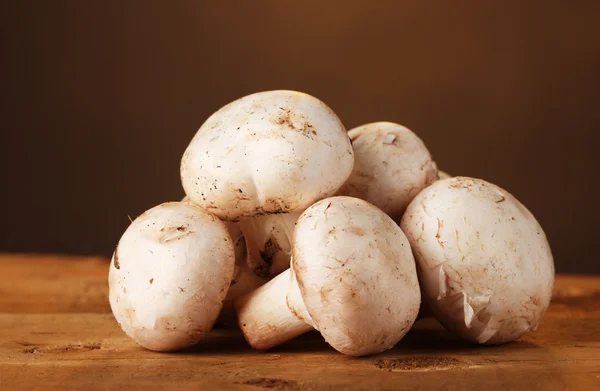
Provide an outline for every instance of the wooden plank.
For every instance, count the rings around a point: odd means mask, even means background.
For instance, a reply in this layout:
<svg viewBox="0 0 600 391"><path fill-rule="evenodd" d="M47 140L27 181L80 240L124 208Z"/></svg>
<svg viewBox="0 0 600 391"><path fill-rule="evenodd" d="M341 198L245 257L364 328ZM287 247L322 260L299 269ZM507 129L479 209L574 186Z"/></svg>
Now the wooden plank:
<svg viewBox="0 0 600 391"><path fill-rule="evenodd" d="M235 330L214 330L207 339L194 348L181 353L161 354L141 349L125 337L109 314L36 314L0 315L0 384L34 387L42 380L49 386L63 385L72 388L97 388L100 384L107 389L116 389L120 385L142 382L152 389L174 384L193 388L198 385L239 386L249 385L287 389L329 389L335 386L350 390L375 389L482 389L508 388L554 390L600 388L600 342L596 336L600 330L598 313L592 318L555 316L552 310L540 330L516 342L500 346L482 347L464 344L445 331L433 320L422 321L399 345L390 351L373 357L353 358L341 355L328 346L315 331L267 353L256 352L246 345L240 333Z"/></svg>
<svg viewBox="0 0 600 391"><path fill-rule="evenodd" d="M537 390L584 390L600 388L600 277L558 276L552 303L539 330L511 343L498 346L476 346L464 343L447 332L433 319L424 319L392 350L373 357L354 358L341 355L326 344L317 332L312 332L268 352L255 352L245 342L239 331L231 329L216 329L196 347L179 353L156 353L139 348L122 333L111 314L106 301L106 279L108 264L107 259L12 255L0 257L0 275L4 277L0 289L0 390L63 389L112 390L118 389L241 390L273 389L288 390L442 390L498 390L502 389Z"/></svg>
<svg viewBox="0 0 600 391"><path fill-rule="evenodd" d="M78 257L51 255L0 254L0 274L2 278L0 285L0 312L37 312L41 313L110 312L110 307L108 303L108 274L109 260L101 257Z"/></svg>

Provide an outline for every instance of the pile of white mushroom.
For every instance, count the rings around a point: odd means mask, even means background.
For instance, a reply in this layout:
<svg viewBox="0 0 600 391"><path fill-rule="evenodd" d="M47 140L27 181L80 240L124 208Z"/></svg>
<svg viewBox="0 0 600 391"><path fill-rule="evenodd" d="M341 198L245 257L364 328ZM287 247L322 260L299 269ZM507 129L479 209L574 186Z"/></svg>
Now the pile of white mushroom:
<svg viewBox="0 0 600 391"><path fill-rule="evenodd" d="M445 328L471 343L494 344L511 341L538 326L549 304L554 281L553 259L546 237L533 215L508 192L479 178L453 177L439 171L423 141L407 128L390 122L372 123L347 131L331 108L310 95L292 91L269 91L246 96L221 108L202 125L183 154L180 177L187 196L180 202L168 202L154 207L136 218L121 237L113 256L109 274L110 302L115 317L126 334L141 346L156 351L171 351L197 344L217 322L239 326L249 344L256 349L269 349L315 328L336 351L353 356L375 354L393 347L413 327L422 303Z"/></svg>

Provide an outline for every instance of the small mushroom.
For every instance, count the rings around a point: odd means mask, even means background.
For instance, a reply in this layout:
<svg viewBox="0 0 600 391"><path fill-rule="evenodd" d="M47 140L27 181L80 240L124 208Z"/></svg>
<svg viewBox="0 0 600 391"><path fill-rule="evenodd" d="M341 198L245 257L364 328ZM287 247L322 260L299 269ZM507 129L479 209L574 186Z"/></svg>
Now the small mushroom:
<svg viewBox="0 0 600 391"><path fill-rule="evenodd" d="M332 197L315 203L300 216L294 232L291 268L256 290L234 301L240 327L250 345L257 349L268 349L314 328L318 329L329 344L344 354L358 356L378 353L394 346L412 326L419 310L420 294L413 255L405 235L392 219L376 207L362 200L349 197Z"/></svg>
<svg viewBox="0 0 600 391"><path fill-rule="evenodd" d="M529 331L537 328L549 304L554 281L554 267L552 254L544 232L534 217L519 201L506 191L483 180L464 177L456 177L438 181L421 192L411 203L404 214L401 225L409 240L416 258L421 286L428 307L436 318L449 330L469 341L485 344L495 344L511 341Z"/></svg>
<svg viewBox="0 0 600 391"><path fill-rule="evenodd" d="M157 351L173 351L193 345L202 339L211 329L218 315L229 286L234 269L234 247L225 225L217 217L190 203L168 202L157 206L147 211L134 220L122 236L114 253L109 273L110 304L115 318L125 333L142 347Z"/></svg>
<svg viewBox="0 0 600 391"><path fill-rule="evenodd" d="M212 115L200 128L185 151L181 163L181 179L184 190L193 202L224 220L235 220L265 214L301 212L316 201L334 194L350 175L354 160L352 146L342 123L332 110L321 101L309 95L292 91L270 91L248 95L225 106Z"/></svg>
<svg viewBox="0 0 600 391"><path fill-rule="evenodd" d="M413 198L424 188L428 186L437 179L437 167L425 145L419 137L406 127L395 123L387 122L377 122L364 125L350 130L348 134L351 138L355 155L355 161L352 174L337 194L355 197L368 201L379 208L399 223L405 209Z"/></svg>

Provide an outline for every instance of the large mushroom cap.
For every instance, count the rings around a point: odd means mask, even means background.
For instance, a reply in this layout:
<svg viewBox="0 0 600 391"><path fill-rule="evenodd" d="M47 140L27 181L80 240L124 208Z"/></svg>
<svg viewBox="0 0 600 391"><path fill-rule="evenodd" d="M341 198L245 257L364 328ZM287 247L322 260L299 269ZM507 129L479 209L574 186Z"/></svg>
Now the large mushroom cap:
<svg viewBox="0 0 600 391"><path fill-rule="evenodd" d="M414 321L419 310L420 294L414 259L407 238L395 222L378 208L362 200L349 197L333 197L318 202L306 210L298 220L294 236L292 268L297 280L304 303L312 320L327 342L342 353L355 356L377 353L392 347L407 333Z"/></svg>
<svg viewBox="0 0 600 391"><path fill-rule="evenodd" d="M516 339L526 332L536 328L549 304L554 278L554 265L549 245L542 229L532 214L508 192L483 180L464 177L455 177L436 182L418 195L408 207L401 224L410 242L417 261L422 289L432 312L443 325L468 340L481 343L500 343Z"/></svg>
<svg viewBox="0 0 600 391"><path fill-rule="evenodd" d="M316 201L333 194L345 181L351 173L353 164L353 150L344 127L333 111L321 101L309 95L292 91L269 91L249 95L226 105L211 116L201 127L184 153L181 164L181 177L184 190L191 200L222 219L233 220L262 214L285 213L301 211Z"/></svg>
<svg viewBox="0 0 600 391"><path fill-rule="evenodd" d="M437 167L424 143L417 135L407 128L399 124L388 122L378 122L368 124L351 129L348 133L352 141L355 154L355 163L351 176L338 192L339 195L346 195L366 200L379 208L395 220L399 222L403 212L410 202L419 192L437 179Z"/></svg>
<svg viewBox="0 0 600 391"><path fill-rule="evenodd" d="M234 264L234 248L226 227L218 218L189 203L169 202L152 208L133 221L121 238L113 256L109 274L110 302L114 316L127 335L145 348L158 351L167 351L179 349L195 344L211 329L219 313L233 274Z"/></svg>

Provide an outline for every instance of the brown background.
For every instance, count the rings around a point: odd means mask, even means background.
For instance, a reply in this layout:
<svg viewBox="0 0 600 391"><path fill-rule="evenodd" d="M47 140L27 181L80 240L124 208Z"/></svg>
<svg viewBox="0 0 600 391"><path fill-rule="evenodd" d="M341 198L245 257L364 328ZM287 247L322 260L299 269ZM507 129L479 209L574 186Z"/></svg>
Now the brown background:
<svg viewBox="0 0 600 391"><path fill-rule="evenodd" d="M134 216L157 203L182 197L178 161L193 134L209 114L229 101L252 92L271 89L296 89L313 94L332 106L348 128L378 120L397 121L413 129L426 142L441 167L451 173L484 178L509 190L537 215L553 246L559 272L600 272L595 249L600 218L596 176L600 163L597 132L600 126L600 1L481 2L477 1L352 1L157 2L5 1L0 5L1 85L1 198L0 251L19 251L109 254L128 223L127 214Z"/></svg>

